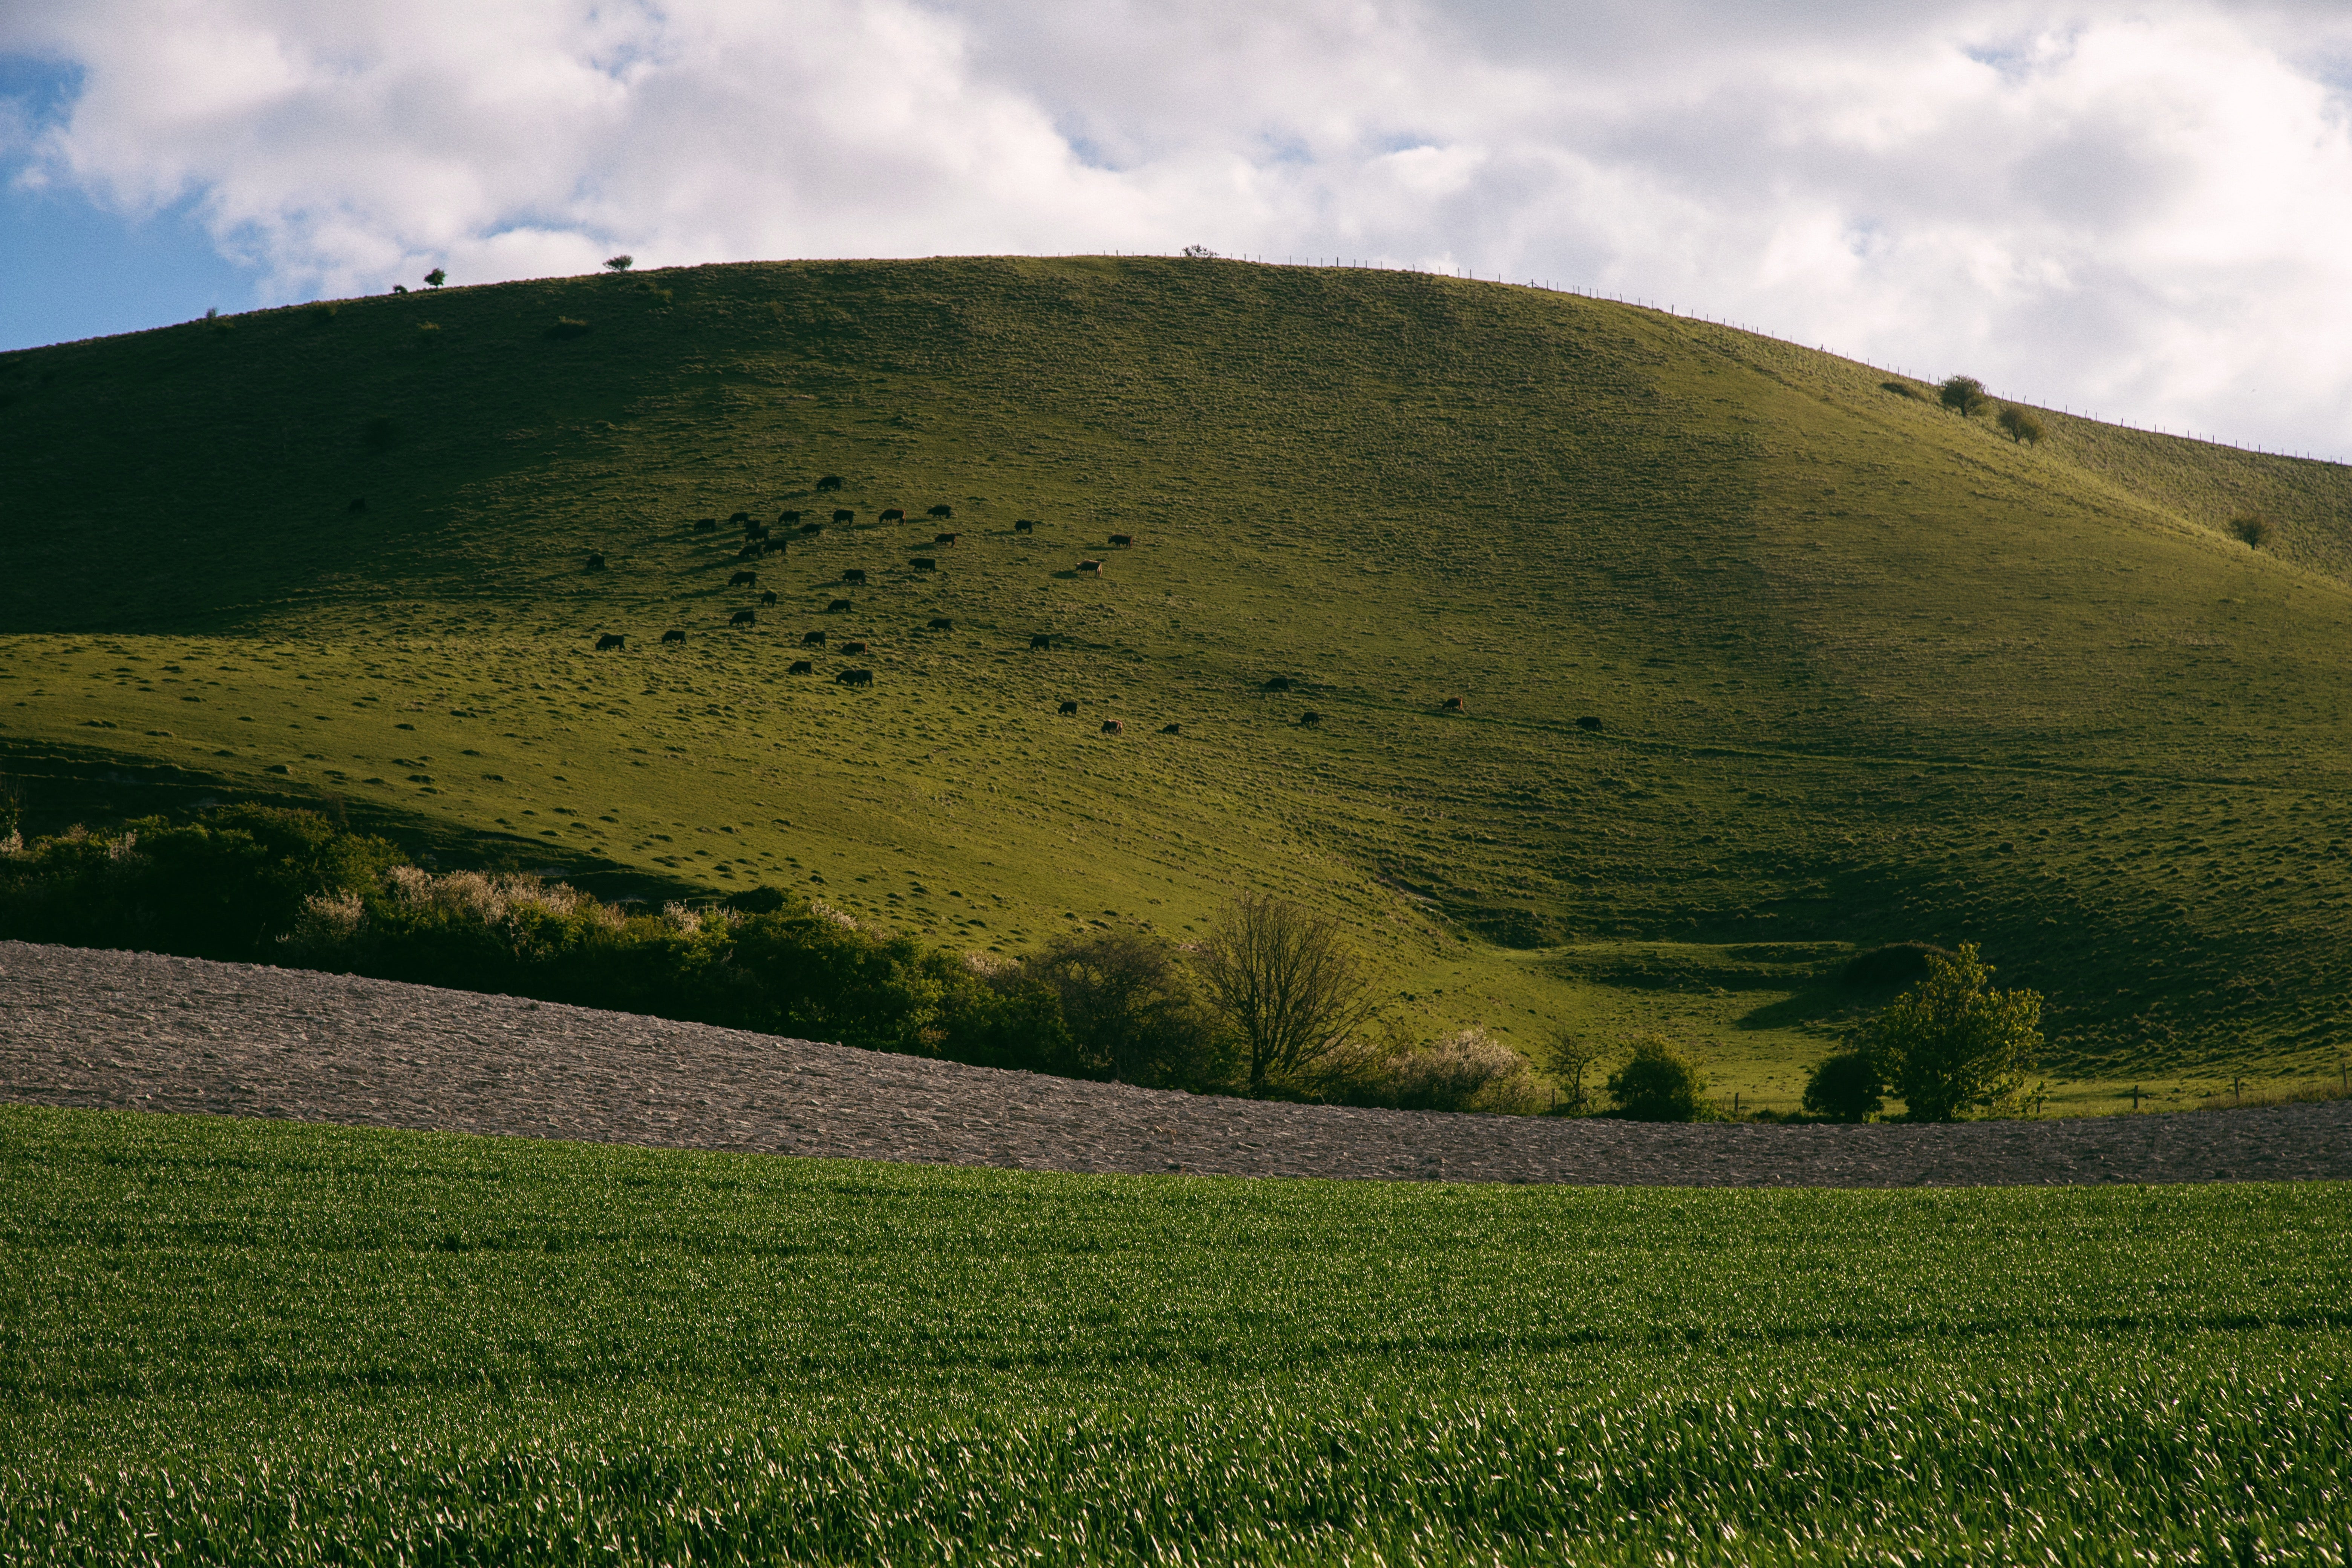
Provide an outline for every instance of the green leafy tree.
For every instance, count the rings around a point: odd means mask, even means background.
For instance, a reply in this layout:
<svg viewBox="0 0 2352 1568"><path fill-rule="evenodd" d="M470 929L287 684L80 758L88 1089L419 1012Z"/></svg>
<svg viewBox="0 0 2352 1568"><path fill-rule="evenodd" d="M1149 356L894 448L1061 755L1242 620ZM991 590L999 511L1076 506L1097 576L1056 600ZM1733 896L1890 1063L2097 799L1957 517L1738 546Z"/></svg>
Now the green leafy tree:
<svg viewBox="0 0 2352 1568"><path fill-rule="evenodd" d="M1805 1111L1841 1121L1859 1122L1884 1108L1883 1086L1876 1065L1866 1051L1854 1050L1837 1053L1822 1060L1809 1076L1801 1105Z"/></svg>
<svg viewBox="0 0 2352 1568"><path fill-rule="evenodd" d="M2013 1101L2036 1061L2042 1040L2039 1026L2042 997L2031 990L2000 991L1989 987L1995 968L1983 963L1975 943L1962 944L1951 957L1930 956L1928 978L1895 998L1867 1026L1865 1049L1881 1079L1906 1101L1913 1121L1948 1122L1969 1109L1997 1110Z"/></svg>
<svg viewBox="0 0 2352 1568"><path fill-rule="evenodd" d="M605 268L615 273L627 271L634 264L634 256L624 253L606 258L603 265Z"/></svg>
<svg viewBox="0 0 2352 1568"><path fill-rule="evenodd" d="M437 289L446 281L446 275L445 270L437 267L425 275L424 280L428 287Z"/></svg>
<svg viewBox="0 0 2352 1568"><path fill-rule="evenodd" d="M1706 1081L1697 1065L1669 1037L1653 1033L1635 1037L1627 1061L1607 1079L1604 1088L1622 1118L1642 1121L1686 1122L1706 1120L1708 1113L1702 1096Z"/></svg>
<svg viewBox="0 0 2352 1568"><path fill-rule="evenodd" d="M1541 1044L1538 1050L1538 1064L1558 1080L1569 1110L1582 1112L1590 1102L1586 1077L1601 1054L1598 1046L1568 1029L1555 1029Z"/></svg>
<svg viewBox="0 0 2352 1568"><path fill-rule="evenodd" d="M2014 442L2038 445L2044 433L2042 424L2032 411L2014 405L2005 405L1997 417L1997 425L2001 430L2010 435Z"/></svg>
<svg viewBox="0 0 2352 1568"><path fill-rule="evenodd" d="M1972 416L1981 412L1990 401L1980 382L1972 377L1955 375L1938 384L1938 400L1942 405L1965 416Z"/></svg>

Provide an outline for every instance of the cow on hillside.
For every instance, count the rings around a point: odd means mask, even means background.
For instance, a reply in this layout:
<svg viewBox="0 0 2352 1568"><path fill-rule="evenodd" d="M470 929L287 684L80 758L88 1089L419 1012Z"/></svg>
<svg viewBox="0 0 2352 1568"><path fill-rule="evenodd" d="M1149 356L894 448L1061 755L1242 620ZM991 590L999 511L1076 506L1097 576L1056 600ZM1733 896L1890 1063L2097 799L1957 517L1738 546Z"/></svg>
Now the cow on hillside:
<svg viewBox="0 0 2352 1568"><path fill-rule="evenodd" d="M886 523L903 521L906 514L902 509L892 508L882 510L879 514L879 521Z"/></svg>
<svg viewBox="0 0 2352 1568"><path fill-rule="evenodd" d="M837 652L845 657L862 655L867 651L867 645L862 641L849 641L841 645Z"/></svg>
<svg viewBox="0 0 2352 1568"><path fill-rule="evenodd" d="M1054 637L1052 634L1038 634L1031 637L1029 647L1032 650L1051 649L1054 645Z"/></svg>
<svg viewBox="0 0 2352 1568"><path fill-rule="evenodd" d="M814 630L804 633L803 640L803 647L818 647L824 646L827 640L828 634L823 630Z"/></svg>
<svg viewBox="0 0 2352 1568"><path fill-rule="evenodd" d="M734 611L730 618L730 626L756 626L756 612L749 608Z"/></svg>
<svg viewBox="0 0 2352 1568"><path fill-rule="evenodd" d="M849 612L855 608L853 602L846 598L835 598L827 603L825 613L831 614Z"/></svg>
<svg viewBox="0 0 2352 1568"><path fill-rule="evenodd" d="M757 583L758 573L751 571L738 571L730 575L727 585L730 587L739 586L754 586Z"/></svg>
<svg viewBox="0 0 2352 1568"><path fill-rule="evenodd" d="M772 590L762 591L761 597L761 605L773 606L778 603L778 594Z"/></svg>
<svg viewBox="0 0 2352 1568"><path fill-rule="evenodd" d="M841 671L835 678L837 682L853 687L867 687L873 683L873 672L868 668L852 668Z"/></svg>
<svg viewBox="0 0 2352 1568"><path fill-rule="evenodd" d="M946 519L953 517L953 510L951 505L942 503L934 505L928 510L927 516L935 519Z"/></svg>
<svg viewBox="0 0 2352 1568"><path fill-rule="evenodd" d="M1103 565L1102 562L1092 560L1082 560L1076 566L1076 570L1082 574L1099 575Z"/></svg>
<svg viewBox="0 0 2352 1568"><path fill-rule="evenodd" d="M952 630L955 624L950 617L932 617L928 624L928 629L938 631Z"/></svg>
<svg viewBox="0 0 2352 1568"><path fill-rule="evenodd" d="M686 634L683 630L675 628L664 632L661 638L662 644L684 644L687 639Z"/></svg>
<svg viewBox="0 0 2352 1568"><path fill-rule="evenodd" d="M847 568L841 573L840 579L843 583L863 584L868 580L866 569Z"/></svg>
<svg viewBox="0 0 2352 1568"><path fill-rule="evenodd" d="M1131 547L1133 543L1133 536L1129 534L1114 534L1109 536L1108 542L1111 546L1123 548Z"/></svg>
<svg viewBox="0 0 2352 1568"><path fill-rule="evenodd" d="M606 634L599 637L595 646L596 651L614 650L625 649L625 635L618 634Z"/></svg>
<svg viewBox="0 0 2352 1568"><path fill-rule="evenodd" d="M936 533L933 542L935 546L954 546L961 536L957 531Z"/></svg>
<svg viewBox="0 0 2352 1568"><path fill-rule="evenodd" d="M801 675L813 673L813 665L811 661L803 659L792 662L788 669L788 674Z"/></svg>
<svg viewBox="0 0 2352 1568"><path fill-rule="evenodd" d="M848 509L836 509L831 515L831 521L836 525L853 522L855 512Z"/></svg>
<svg viewBox="0 0 2352 1568"><path fill-rule="evenodd" d="M1123 726L1121 721L1115 719L1105 721L1101 726L1100 732L1106 735L1116 735L1123 733Z"/></svg>
<svg viewBox="0 0 2352 1568"><path fill-rule="evenodd" d="M817 479L814 489L819 492L837 491L843 488L844 480L839 475L827 475Z"/></svg>
<svg viewBox="0 0 2352 1568"><path fill-rule="evenodd" d="M935 558L911 558L909 565L916 572L936 571L938 563Z"/></svg>
<svg viewBox="0 0 2352 1568"><path fill-rule="evenodd" d="M583 569L590 572L605 570L605 556L601 552L593 552L588 555Z"/></svg>
<svg viewBox="0 0 2352 1568"><path fill-rule="evenodd" d="M1074 700L1065 700L1058 705L1057 713L1063 716L1075 716L1078 710L1078 703Z"/></svg>
<svg viewBox="0 0 2352 1568"><path fill-rule="evenodd" d="M1442 711L1450 712L1466 712L1465 700L1459 696L1446 698L1442 705Z"/></svg>

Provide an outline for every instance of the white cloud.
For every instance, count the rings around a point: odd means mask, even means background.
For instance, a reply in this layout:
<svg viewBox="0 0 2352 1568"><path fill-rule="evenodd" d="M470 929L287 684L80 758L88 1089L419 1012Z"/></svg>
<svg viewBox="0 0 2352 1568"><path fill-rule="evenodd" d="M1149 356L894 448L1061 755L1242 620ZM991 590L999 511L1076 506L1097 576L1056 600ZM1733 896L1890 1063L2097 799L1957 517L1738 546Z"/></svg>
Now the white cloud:
<svg viewBox="0 0 2352 1568"><path fill-rule="evenodd" d="M34 135L34 173L132 210L196 195L220 245L259 268L268 297L383 288L440 264L466 280L584 269L616 247L652 264L756 257L1172 249L1189 240L1268 258L1345 256L1579 283L1662 300L1926 372L1965 369L2017 395L2273 444L2352 453L2352 20L2335 1L1969 1L1913 8L1871 0L1493 0L1489 4L1309 0L1251 8L1214 0L351 0L328 7L302 0L36 0L0 17L0 47L74 60L85 82L69 117Z"/></svg>

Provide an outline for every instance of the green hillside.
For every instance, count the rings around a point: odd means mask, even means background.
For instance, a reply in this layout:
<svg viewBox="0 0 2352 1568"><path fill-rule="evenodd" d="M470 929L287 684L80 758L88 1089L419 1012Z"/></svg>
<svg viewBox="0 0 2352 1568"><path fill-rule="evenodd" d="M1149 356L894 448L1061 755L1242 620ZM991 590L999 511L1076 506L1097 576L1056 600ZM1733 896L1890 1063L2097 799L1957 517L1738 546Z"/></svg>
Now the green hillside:
<svg viewBox="0 0 2352 1568"><path fill-rule="evenodd" d="M1181 939L1237 887L1278 888L1341 913L1383 964L1411 1028L1668 1026L1703 1046L1727 1094L1782 1105L1859 996L1834 983L1846 952L1889 940L1979 941L2011 982L2049 994L2056 1104L2106 1110L2135 1082L2178 1098L2337 1077L2346 1032L2347 636L2352 614L2352 471L2042 416L2049 437L2025 447L1872 368L1721 328L1574 296L1402 273L1150 259L743 265L468 289L274 311L12 355L0 374L0 744L41 815L228 788L346 802L446 845L540 842L533 858L654 890L774 883L955 945L1014 951L1075 921L1140 922ZM752 563L729 518L856 517ZM2225 528L2252 509L2279 528L2260 552Z"/></svg>

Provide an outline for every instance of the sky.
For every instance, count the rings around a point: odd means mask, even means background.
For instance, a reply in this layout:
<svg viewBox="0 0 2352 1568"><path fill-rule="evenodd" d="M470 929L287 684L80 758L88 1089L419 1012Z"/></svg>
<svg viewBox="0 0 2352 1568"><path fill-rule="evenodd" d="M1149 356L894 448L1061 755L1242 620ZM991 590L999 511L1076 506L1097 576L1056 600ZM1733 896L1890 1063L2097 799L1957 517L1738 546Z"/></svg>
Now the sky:
<svg viewBox="0 0 2352 1568"><path fill-rule="evenodd" d="M439 266L459 283L582 272L625 250L643 267L740 259L1175 251L1189 244L1271 261L1335 259L1555 284L1657 302L1930 377L1972 374L1999 395L2268 448L2352 458L2352 0L1956 0L1907 6L1869 0L15 0L0 9L0 350L160 325L205 312L383 291Z"/></svg>

